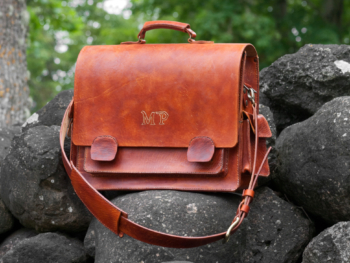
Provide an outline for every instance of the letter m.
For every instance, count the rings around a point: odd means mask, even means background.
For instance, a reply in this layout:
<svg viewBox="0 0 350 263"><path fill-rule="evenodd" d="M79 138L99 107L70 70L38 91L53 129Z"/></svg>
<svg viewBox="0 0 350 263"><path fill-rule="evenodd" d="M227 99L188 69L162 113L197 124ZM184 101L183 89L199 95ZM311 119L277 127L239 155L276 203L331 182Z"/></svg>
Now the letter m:
<svg viewBox="0 0 350 263"><path fill-rule="evenodd" d="M151 125L155 125L154 118L154 116L155 112L152 112L148 118L147 115L145 111L142 111L143 121L142 125L150 124Z"/></svg>

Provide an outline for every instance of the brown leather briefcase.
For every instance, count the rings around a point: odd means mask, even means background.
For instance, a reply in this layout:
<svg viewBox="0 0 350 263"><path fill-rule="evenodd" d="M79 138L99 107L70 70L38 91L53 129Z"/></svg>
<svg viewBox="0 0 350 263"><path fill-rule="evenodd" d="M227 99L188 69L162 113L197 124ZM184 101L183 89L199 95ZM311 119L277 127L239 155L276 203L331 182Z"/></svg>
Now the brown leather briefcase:
<svg viewBox="0 0 350 263"><path fill-rule="evenodd" d="M76 66L74 89L74 97L67 109L61 127L60 140L64 165L78 196L95 217L110 230L121 236L125 234L147 243L167 247L186 248L199 246L222 239L226 242L248 214L258 176L269 176L269 168L267 160L266 139L272 135L265 117L258 114L259 88L258 55L252 44L215 44L210 41L195 41L196 34L188 24L168 21L146 22L138 36L138 42L125 42L120 45L84 47L79 55ZM127 214L107 200L98 190L149 190L153 189L222 192L242 191L243 199L231 224L226 232L204 237L183 237L157 232L130 221ZM189 34L189 44L145 44L145 31L160 28L178 30ZM67 132L71 139L70 162L64 152L64 142Z"/></svg>

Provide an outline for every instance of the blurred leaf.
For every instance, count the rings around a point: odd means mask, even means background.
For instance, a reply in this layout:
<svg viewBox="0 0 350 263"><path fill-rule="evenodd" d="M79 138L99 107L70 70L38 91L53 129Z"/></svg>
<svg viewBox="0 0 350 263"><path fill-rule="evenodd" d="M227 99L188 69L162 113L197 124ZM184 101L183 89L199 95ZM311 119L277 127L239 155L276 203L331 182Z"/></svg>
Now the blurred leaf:
<svg viewBox="0 0 350 263"><path fill-rule="evenodd" d="M251 43L256 47L259 54L261 68L268 66L279 57L287 53L296 52L302 45L310 43L331 44L348 44L350 40L350 1L344 1L341 15L340 24L324 16L325 5L327 0L267 0L263 1L253 0L190 0L132 0L128 7L119 14L109 14L102 8L105 0L68 0L64 1L52 0L26 0L30 17L27 57L28 69L32 75L29 82L32 97L37 105L31 110L35 111L43 106L61 90L73 88L74 78L74 67L78 54L84 45L113 45L125 41L136 41L138 32L143 23L150 20L171 20L189 23L197 34L197 38L201 40L211 40L217 43ZM188 35L181 32L163 29L148 31L146 37L147 43L186 43ZM124 2L115 0L108 2L114 4ZM128 12L132 12L131 16L127 16Z"/></svg>

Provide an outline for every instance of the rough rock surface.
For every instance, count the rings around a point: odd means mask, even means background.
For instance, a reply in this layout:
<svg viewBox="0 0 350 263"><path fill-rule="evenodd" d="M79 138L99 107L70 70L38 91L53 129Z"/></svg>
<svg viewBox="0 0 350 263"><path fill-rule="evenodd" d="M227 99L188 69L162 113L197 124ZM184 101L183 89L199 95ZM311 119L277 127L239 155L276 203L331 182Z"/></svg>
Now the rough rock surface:
<svg viewBox="0 0 350 263"><path fill-rule="evenodd" d="M0 248L0 258L2 258L5 254L19 243L25 239L36 236L37 234L36 230L23 228L16 231L9 236L1 243Z"/></svg>
<svg viewBox="0 0 350 263"><path fill-rule="evenodd" d="M13 138L16 134L20 133L21 128L19 126L16 126L12 127L4 127L0 128L0 176L1 174L1 168L4 159L10 151L11 142ZM2 200L0 198L0 234L4 233L8 231L13 228L14 222L14 218L6 207Z"/></svg>
<svg viewBox="0 0 350 263"><path fill-rule="evenodd" d="M10 212L6 207L2 200L0 198L0 234L4 233L10 230L11 230L14 225L14 218Z"/></svg>
<svg viewBox="0 0 350 263"><path fill-rule="evenodd" d="M273 112L278 132L290 125L304 120L312 115L325 103L337 97L341 96L350 95L350 45L314 45L308 44L303 47L297 52L293 54L285 55L260 72L260 89L263 94L260 101L263 104L270 107Z"/></svg>
<svg viewBox="0 0 350 263"><path fill-rule="evenodd" d="M38 111L29 117L26 122L22 126L22 131L26 131L30 128L37 126L50 126L55 125L60 126L61 124L64 113L67 107L71 101L73 96L73 90L66 90L61 92L53 99L49 102L42 108Z"/></svg>
<svg viewBox="0 0 350 263"><path fill-rule="evenodd" d="M303 254L303 263L346 263L350 262L350 222L340 222L327 229L322 232L309 243L305 250Z"/></svg>
<svg viewBox="0 0 350 263"><path fill-rule="evenodd" d="M1 127L0 130L0 167L2 163L7 154L9 153L12 139L15 135L16 134L20 133L20 127L14 126L16 127Z"/></svg>
<svg viewBox="0 0 350 263"><path fill-rule="evenodd" d="M87 262L88 258L84 251L84 248L81 241L56 233L44 233L31 238L27 238L17 244L11 249L0 259L0 263L16 263L20 262L31 263L83 263Z"/></svg>
<svg viewBox="0 0 350 263"><path fill-rule="evenodd" d="M5 204L15 217L19 219L22 225L28 228L35 228L38 232L47 231L63 231L76 232L81 231L87 228L91 219L91 215L74 192L69 179L64 169L61 158L61 152L59 144L59 126L36 126L26 131L13 139L10 153L6 157L1 171L0 192L2 198Z"/></svg>
<svg viewBox="0 0 350 263"><path fill-rule="evenodd" d="M92 220L85 236L84 241L84 245L85 251L89 256L94 257L95 257L96 240L95 233L95 229L96 221L95 224L93 220Z"/></svg>
<svg viewBox="0 0 350 263"><path fill-rule="evenodd" d="M340 221L350 221L350 146L350 97L339 97L327 103L314 115L310 118L300 123L295 124L283 130L276 142L276 147L278 154L278 175L274 179L274 183L279 189L305 208L309 212L317 216L322 218L329 223L336 223Z"/></svg>
<svg viewBox="0 0 350 263"><path fill-rule="evenodd" d="M87 235L90 252L93 237L95 240L95 263L116 262L132 263L137 262L164 262L178 260L177 261L234 263L251 262L296 262L305 247L312 236L313 226L304 216L301 211L279 198L267 187L257 190L256 197L252 204L250 214L237 233L232 236L228 244L222 245L221 241L197 248L185 249L175 249L152 246L133 239L125 235L121 239L106 228L94 218L91 224ZM145 191L122 195L111 201L128 213L130 219L152 229L171 234L194 236L202 236L226 231L233 218L241 197L231 194L213 194L170 191Z"/></svg>

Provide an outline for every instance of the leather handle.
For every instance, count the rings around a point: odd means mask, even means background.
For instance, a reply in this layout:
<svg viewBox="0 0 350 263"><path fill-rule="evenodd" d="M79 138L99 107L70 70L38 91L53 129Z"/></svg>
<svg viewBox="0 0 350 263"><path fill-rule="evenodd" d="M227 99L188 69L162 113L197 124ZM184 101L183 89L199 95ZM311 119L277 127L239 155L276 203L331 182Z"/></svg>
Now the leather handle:
<svg viewBox="0 0 350 263"><path fill-rule="evenodd" d="M139 31L138 37L140 40L145 38L145 35L147 31L155 29L170 29L188 33L191 39L196 37L196 33L192 30L190 29L190 25L186 23L184 23L173 21L149 21L144 23L143 27L140 32Z"/></svg>

